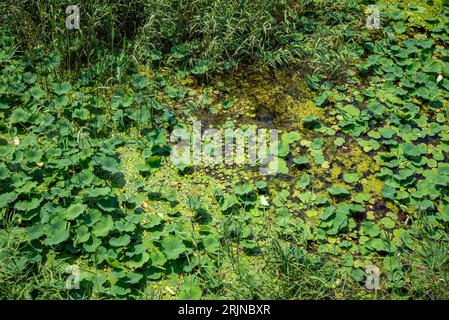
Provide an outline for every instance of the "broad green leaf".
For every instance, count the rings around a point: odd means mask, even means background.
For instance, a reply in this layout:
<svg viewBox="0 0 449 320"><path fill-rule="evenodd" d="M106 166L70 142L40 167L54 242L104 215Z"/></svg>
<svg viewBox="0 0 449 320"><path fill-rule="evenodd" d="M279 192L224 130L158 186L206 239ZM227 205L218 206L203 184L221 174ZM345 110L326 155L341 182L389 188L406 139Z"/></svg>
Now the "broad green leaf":
<svg viewBox="0 0 449 320"><path fill-rule="evenodd" d="M34 197L29 200L25 200L17 202L14 207L16 210L21 211L30 211L35 209L39 207L40 203L42 202L42 198L40 197Z"/></svg>
<svg viewBox="0 0 449 320"><path fill-rule="evenodd" d="M48 224L45 229L46 238L44 241L45 244L50 246L58 244L68 239L69 235L69 231L67 227L67 223L63 218L59 217L58 217Z"/></svg>
<svg viewBox="0 0 449 320"><path fill-rule="evenodd" d="M10 119L10 123L12 124L19 123L27 122L31 116L31 113L27 112L27 111L20 107L18 108L16 108L11 115Z"/></svg>
<svg viewBox="0 0 449 320"><path fill-rule="evenodd" d="M357 173L345 173L343 176L344 181L351 184L359 181L360 178L359 177Z"/></svg>
<svg viewBox="0 0 449 320"><path fill-rule="evenodd" d="M57 94L58 95L63 95L69 93L71 89L71 87L70 83L66 82L62 83L54 83L51 85L53 92Z"/></svg>
<svg viewBox="0 0 449 320"><path fill-rule="evenodd" d="M303 174L299 180L297 181L296 186L300 189L304 189L310 184L311 180L311 178L309 174Z"/></svg>
<svg viewBox="0 0 449 320"><path fill-rule="evenodd" d="M403 151L406 156L415 157L420 156L421 154L421 150L418 146L411 143L407 143L403 144Z"/></svg>
<svg viewBox="0 0 449 320"><path fill-rule="evenodd" d="M76 243L83 243L87 241L89 239L90 235L88 227L85 225L81 225L75 229L76 241Z"/></svg>
<svg viewBox="0 0 449 320"><path fill-rule="evenodd" d="M236 185L233 187L234 192L237 194L242 196L251 193L254 189L254 185L251 183L246 183L242 184Z"/></svg>
<svg viewBox="0 0 449 320"><path fill-rule="evenodd" d="M67 220L73 220L75 219L83 213L84 213L87 207L87 206L80 203L76 203L71 205L70 205L68 209L66 211L65 216Z"/></svg>
<svg viewBox="0 0 449 320"><path fill-rule="evenodd" d="M182 286L181 287L181 292L177 295L177 299L186 300L196 300L200 299L202 295L202 291L198 284L197 283L196 277L192 276L188 276L185 280Z"/></svg>
<svg viewBox="0 0 449 320"><path fill-rule="evenodd" d="M285 160L281 158L277 158L273 160L268 164L268 172L271 174L277 174L275 173L284 174L288 174L289 170L287 166L287 164Z"/></svg>
<svg viewBox="0 0 449 320"><path fill-rule="evenodd" d="M92 253L96 252L97 248L101 245L101 240L94 236L91 236L89 240L87 242L83 243L83 247L86 252Z"/></svg>
<svg viewBox="0 0 449 320"><path fill-rule="evenodd" d="M180 254L185 252L186 248L182 240L182 239L175 235L167 235L163 240L161 244L162 246L163 252L164 252L168 259L177 259L180 255Z"/></svg>
<svg viewBox="0 0 449 320"><path fill-rule="evenodd" d="M340 187L331 187L326 190L330 193L328 194L339 197L344 196L349 196L350 194L350 193L346 188Z"/></svg>
<svg viewBox="0 0 449 320"><path fill-rule="evenodd" d="M302 166L306 165L310 163L308 158L305 156L299 156L301 157L294 158L293 161L296 165L301 166Z"/></svg>
<svg viewBox="0 0 449 320"><path fill-rule="evenodd" d="M127 273L124 282L130 284L135 284L139 282L143 277L143 275L139 273L131 272L129 273Z"/></svg>
<svg viewBox="0 0 449 320"><path fill-rule="evenodd" d="M0 194L0 208L4 208L8 206L8 204L16 200L16 199L18 195L14 192L6 192L8 193L4 193Z"/></svg>
<svg viewBox="0 0 449 320"><path fill-rule="evenodd" d="M382 115L385 111L385 106L378 102L370 102L367 106L368 110L373 114L377 116L378 116Z"/></svg>
<svg viewBox="0 0 449 320"><path fill-rule="evenodd" d="M342 137L338 137L334 140L334 144L337 146L341 146L346 142L345 139L341 138Z"/></svg>
<svg viewBox="0 0 449 320"><path fill-rule="evenodd" d="M128 234L124 234L124 235L118 237L114 237L109 240L109 244L114 247L122 247L126 246L131 242L131 238Z"/></svg>
<svg viewBox="0 0 449 320"><path fill-rule="evenodd" d="M214 253L218 251L220 247L220 245L219 241L217 237L213 235L209 235L202 239L205 250L210 253Z"/></svg>
<svg viewBox="0 0 449 320"><path fill-rule="evenodd" d="M45 234L45 225L40 223L35 223L35 224L31 226L26 229L26 234L29 239L29 240L33 240L37 239L41 237Z"/></svg>
<svg viewBox="0 0 449 320"><path fill-rule="evenodd" d="M112 217L109 215L102 215L101 219L93 226L92 231L93 234L98 237L106 237L109 233L111 231L114 229L114 223Z"/></svg>
<svg viewBox="0 0 449 320"><path fill-rule="evenodd" d="M115 158L109 157L101 157L96 160L101 164L101 168L104 170L113 174L120 172L120 166L118 162Z"/></svg>
<svg viewBox="0 0 449 320"><path fill-rule="evenodd" d="M36 87L32 87L29 91L31 95L34 99L38 100L42 98L45 94L45 91L40 88L35 86Z"/></svg>
<svg viewBox="0 0 449 320"><path fill-rule="evenodd" d="M400 261L399 257L395 256L385 256L383 260L383 266L387 271L392 272L396 270L400 270L402 269L402 265Z"/></svg>
<svg viewBox="0 0 449 320"><path fill-rule="evenodd" d="M381 230L379 226L372 222L368 221L363 223L363 232L367 235L371 237L376 237L380 235Z"/></svg>

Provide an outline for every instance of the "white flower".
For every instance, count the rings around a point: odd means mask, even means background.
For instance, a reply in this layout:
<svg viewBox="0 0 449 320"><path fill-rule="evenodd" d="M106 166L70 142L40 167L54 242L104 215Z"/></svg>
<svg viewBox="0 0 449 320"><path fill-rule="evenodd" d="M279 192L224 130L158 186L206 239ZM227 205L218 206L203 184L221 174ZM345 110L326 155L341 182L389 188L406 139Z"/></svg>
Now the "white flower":
<svg viewBox="0 0 449 320"><path fill-rule="evenodd" d="M18 137L15 137L14 139L14 143L15 145L19 145L20 143L20 141Z"/></svg>
<svg viewBox="0 0 449 320"><path fill-rule="evenodd" d="M264 195L261 195L260 200L261 204L264 206L269 206L269 205L268 201Z"/></svg>
<svg viewBox="0 0 449 320"><path fill-rule="evenodd" d="M443 81L443 76L440 74L439 74L436 81L437 81L437 83L441 81L442 79Z"/></svg>

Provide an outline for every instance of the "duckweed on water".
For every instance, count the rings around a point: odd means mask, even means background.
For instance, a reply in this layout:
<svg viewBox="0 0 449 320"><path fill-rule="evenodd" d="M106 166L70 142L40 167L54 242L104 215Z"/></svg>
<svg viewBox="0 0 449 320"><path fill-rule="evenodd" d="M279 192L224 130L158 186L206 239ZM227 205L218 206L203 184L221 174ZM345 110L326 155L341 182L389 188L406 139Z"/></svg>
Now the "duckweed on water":
<svg viewBox="0 0 449 320"><path fill-rule="evenodd" d="M449 80L447 6L436 0L434 6L409 0L399 5L387 0L379 5L384 16L384 29L350 33L359 61L340 78L299 68L296 62L277 69L246 66L210 76L211 61L195 60L190 68L177 60L190 59L183 46L173 46L166 61L156 50L146 53L152 65L135 64L121 70L124 55L102 61L116 74L100 86L97 71L103 67L100 63L69 83L60 80L61 59L55 54L47 55L39 49L19 55L9 31L2 29L0 47L0 217L5 226L0 229L0 282L18 278L9 271L18 261L33 268L64 259L58 274L69 264L80 267L80 287L67 293L74 298L148 298L167 299L232 298L447 298L449 278L448 232L449 214ZM191 130L195 121L202 123L202 133L209 128L249 131L268 127L279 131L276 160L266 164L267 172L260 171L261 163L228 164L186 163L172 161L173 142L169 139L175 129ZM381 287L374 292L364 288L368 267L379 266ZM293 32L282 45L294 45L308 36L306 30ZM210 155L216 151L209 141L202 141L203 153ZM8 299L12 293L1 287L0 296ZM286 62L299 55L291 53L280 60ZM314 29L312 21L297 24ZM344 17L333 16L334 24ZM11 248L11 239L18 239Z"/></svg>

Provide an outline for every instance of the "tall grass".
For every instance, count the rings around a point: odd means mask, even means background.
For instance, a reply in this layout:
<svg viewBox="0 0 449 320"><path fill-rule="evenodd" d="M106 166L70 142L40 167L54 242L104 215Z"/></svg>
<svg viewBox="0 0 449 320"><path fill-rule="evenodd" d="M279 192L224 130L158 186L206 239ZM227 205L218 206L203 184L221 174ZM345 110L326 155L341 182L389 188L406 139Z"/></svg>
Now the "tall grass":
<svg viewBox="0 0 449 320"><path fill-rule="evenodd" d="M307 231L300 227L291 228L288 232L272 224L269 214L265 212L266 217L263 236L259 235L261 240L257 248L244 254L232 244L240 242L239 234L232 233L235 228L230 228L235 220L232 216L228 216L226 222L223 226L223 261L229 264L234 274L225 286L226 296L233 299L254 299L258 300L273 299L277 300L330 299L347 299L356 298L363 288L361 284L353 279L332 257L325 254L319 254L310 249L310 245L304 235ZM240 216L242 212L235 209L233 216ZM253 253L252 258L248 260L247 253Z"/></svg>
<svg viewBox="0 0 449 320"><path fill-rule="evenodd" d="M383 268L380 277L380 289L373 291L367 289L365 285L366 278L355 280L341 263L340 257L314 252L314 245L304 238L305 231L300 228L292 230L285 234L268 222L264 227L265 232L262 243L255 252L254 260L248 260L231 243L239 241L238 237L231 237L227 228L223 228L223 261L228 261L235 275L229 279L225 287L226 296L235 299L396 299L416 299L437 300L449 298L449 235L434 227L434 222L424 215L419 215L410 231L410 246L402 247L398 255L401 262L400 267L389 270ZM374 260L375 265L383 262ZM240 213L236 209L235 216Z"/></svg>
<svg viewBox="0 0 449 320"><path fill-rule="evenodd" d="M234 268L239 279L230 289L230 296L235 299L270 299L291 300L342 299L350 299L356 297L356 292L362 287L327 257L309 253L303 248L277 238L271 238L269 245L265 246L259 266L252 269L245 265L245 267L239 265L238 261L234 261Z"/></svg>
<svg viewBox="0 0 449 320"><path fill-rule="evenodd" d="M359 23L357 1L307 0L164 0L77 0L81 13L81 30L66 30L65 23L67 2L62 0L5 0L0 5L0 17L19 41L24 51L39 46L58 51L63 58L66 67L71 68L91 64L103 54L100 49L124 49L140 62L153 62L161 60L165 63L172 63L193 69L197 73L230 68L240 63L257 61L274 66L318 60L333 58L319 53L325 50L336 53L336 48L344 41L346 29Z"/></svg>
<svg viewBox="0 0 449 320"><path fill-rule="evenodd" d="M37 251L42 253L42 249L32 247L29 243L25 235L25 229L17 226L13 219L8 219L4 218L0 227L0 300L7 299L65 299L69 298L69 292L65 287L65 280L67 276L64 267L66 263L59 259L55 259L51 253L45 252L45 258L41 258Z"/></svg>
<svg viewBox="0 0 449 320"><path fill-rule="evenodd" d="M407 274L410 279L409 290L415 296L424 299L449 299L449 237L447 232L443 232L436 230L426 216L420 216L416 223L417 226L414 237L416 241L414 250L407 255L407 260L410 264Z"/></svg>
<svg viewBox="0 0 449 320"><path fill-rule="evenodd" d="M79 30L68 30L65 25L66 14L65 10L68 5L73 4L62 0L48 0L44 1L36 0L5 0L0 5L0 17L2 24L9 26L15 37L20 43L22 50L28 50L40 46L50 50L56 50L64 59L66 67L76 67L92 63L97 57L99 49L104 48L112 49L122 47L126 38L132 39L136 32L142 11L141 1L133 0L129 1L123 0L112 1L108 0L81 0L76 2L80 9L81 22Z"/></svg>

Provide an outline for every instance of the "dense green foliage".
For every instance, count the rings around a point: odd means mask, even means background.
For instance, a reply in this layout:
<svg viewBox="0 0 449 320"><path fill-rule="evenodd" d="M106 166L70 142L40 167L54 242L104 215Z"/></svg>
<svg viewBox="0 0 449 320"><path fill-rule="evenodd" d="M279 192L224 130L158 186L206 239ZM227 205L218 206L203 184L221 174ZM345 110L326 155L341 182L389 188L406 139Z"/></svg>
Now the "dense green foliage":
<svg viewBox="0 0 449 320"><path fill-rule="evenodd" d="M216 0L210 1L134 0L122 1L88 0L78 1L83 28L78 32L65 29L65 2L60 0L44 1L16 1L8 0L0 3L0 15L6 20L23 47L28 48L39 46L55 49L61 56L65 66L75 69L83 65L92 63L104 54L104 50L124 49L141 62L154 63L158 65L162 62L179 68L191 70L195 74L203 74L232 68L242 61L247 62L258 60L263 64L278 65L295 62L314 61L310 68L321 67L325 64L336 66L335 59L345 54L350 54L350 44L343 53L335 50L352 35L348 30L350 25L358 24L352 17L360 11L355 2L339 1L297 1L271 0L243 1L239 0L227 1Z"/></svg>
<svg viewBox="0 0 449 320"><path fill-rule="evenodd" d="M417 19L426 8L412 3L381 5L384 29L371 31L362 28L359 16L365 6L357 1L152 1L81 1L83 29L76 31L64 29L64 2L55 0L42 3L38 1L10 1L0 4L0 17L7 23L0 31L0 278L0 298L50 299L171 298L319 299L376 298L448 299L449 292L449 39L448 8L441 5L434 15ZM212 168L212 172L190 165L171 163L169 134L176 128L185 128L193 116L225 114L224 127L245 126L235 88L216 80L211 89L203 83L228 69L239 65L285 67L308 72L300 74L314 98L293 111L295 125L283 131L278 144L278 166L268 166L274 177L266 178L253 174L250 168ZM372 291L365 289L366 267L373 264L381 268L381 289ZM79 289L66 289L67 265L78 265L81 273ZM213 175L230 177L220 180Z"/></svg>

